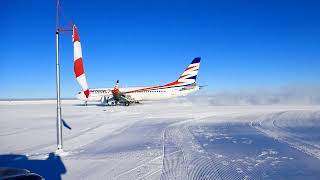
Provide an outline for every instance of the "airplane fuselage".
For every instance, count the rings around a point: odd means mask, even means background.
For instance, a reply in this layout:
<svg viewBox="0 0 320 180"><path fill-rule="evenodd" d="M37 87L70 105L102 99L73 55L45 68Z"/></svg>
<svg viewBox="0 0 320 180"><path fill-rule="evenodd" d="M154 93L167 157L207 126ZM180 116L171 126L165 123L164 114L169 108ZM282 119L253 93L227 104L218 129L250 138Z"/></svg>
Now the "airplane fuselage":
<svg viewBox="0 0 320 180"><path fill-rule="evenodd" d="M129 97L136 101L140 102L141 101L152 101L156 100L169 99L174 97L185 96L188 94L196 91L199 90L199 86L186 86L182 87L174 87L168 88L152 89L148 90L148 88L142 87L120 88L120 91L125 93L127 97ZM90 95L87 99L83 91L78 92L77 96L76 94L77 99L90 102L91 101L96 102L100 102L102 98L109 98L113 96L112 93L113 88L98 88L94 89L90 89Z"/></svg>

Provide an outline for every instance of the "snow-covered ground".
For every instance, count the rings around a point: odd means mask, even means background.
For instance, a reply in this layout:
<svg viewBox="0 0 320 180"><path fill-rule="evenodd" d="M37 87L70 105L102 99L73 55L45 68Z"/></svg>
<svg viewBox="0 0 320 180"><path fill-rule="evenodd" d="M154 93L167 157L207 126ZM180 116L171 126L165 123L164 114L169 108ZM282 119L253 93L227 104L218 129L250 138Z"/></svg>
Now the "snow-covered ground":
<svg viewBox="0 0 320 180"><path fill-rule="evenodd" d="M63 108L62 117L72 129L63 128L64 144L65 153L58 156L53 153L56 147L56 112L55 101L51 100L33 101L0 101L0 166L7 166L25 168L37 173L48 179L195 179L320 179L320 106L295 106L291 105L255 106L214 106L204 100L191 100L187 98L181 98L173 100L140 104L127 107L122 106L116 107L96 105L82 106L78 100L66 100L62 102Z"/></svg>

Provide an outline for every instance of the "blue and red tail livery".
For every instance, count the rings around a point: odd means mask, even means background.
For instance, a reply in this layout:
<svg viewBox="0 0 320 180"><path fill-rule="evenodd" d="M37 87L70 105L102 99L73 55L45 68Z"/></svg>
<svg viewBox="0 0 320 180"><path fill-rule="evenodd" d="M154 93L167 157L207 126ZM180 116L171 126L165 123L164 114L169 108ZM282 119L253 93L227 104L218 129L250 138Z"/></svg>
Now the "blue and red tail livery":
<svg viewBox="0 0 320 180"><path fill-rule="evenodd" d="M196 57L198 58L194 58L190 65L189 65L183 73L179 78L177 81L184 85L188 85L193 84L196 82L196 78L198 74L198 71L200 67L200 57Z"/></svg>

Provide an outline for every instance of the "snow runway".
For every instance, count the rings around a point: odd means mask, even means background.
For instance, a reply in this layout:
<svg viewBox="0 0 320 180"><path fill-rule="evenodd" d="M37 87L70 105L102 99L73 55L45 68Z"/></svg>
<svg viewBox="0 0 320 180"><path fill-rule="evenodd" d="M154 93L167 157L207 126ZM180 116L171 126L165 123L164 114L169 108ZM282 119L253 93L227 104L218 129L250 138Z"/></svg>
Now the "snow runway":
<svg viewBox="0 0 320 180"><path fill-rule="evenodd" d="M55 121L55 101L24 101L0 102L0 113L2 117L0 121L0 166L23 167L40 174L48 179L194 179L299 179L303 178L314 179L319 179L320 175L320 123L320 106L214 106L203 103L194 103L184 98L174 100L149 103L127 107L116 107L91 105L87 107L79 106L79 101L67 100L62 102L63 109L62 115L66 122L71 126L73 130L63 129L65 156L52 158L49 154L55 151L56 142ZM52 169L53 164L59 168ZM51 171L45 169L51 167Z"/></svg>

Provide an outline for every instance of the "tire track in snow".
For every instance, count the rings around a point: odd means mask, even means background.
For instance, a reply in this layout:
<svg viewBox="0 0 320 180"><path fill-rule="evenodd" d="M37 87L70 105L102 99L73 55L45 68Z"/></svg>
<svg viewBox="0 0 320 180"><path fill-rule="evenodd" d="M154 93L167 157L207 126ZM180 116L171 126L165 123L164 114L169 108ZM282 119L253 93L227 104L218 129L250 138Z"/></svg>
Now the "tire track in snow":
<svg viewBox="0 0 320 180"><path fill-rule="evenodd" d="M169 179L188 179L186 175L187 175L186 164L184 155L181 148L177 146L176 147L176 142L170 140L174 140L175 139L170 139L171 136L175 137L178 135L176 131L169 130L170 127L167 127L164 132L163 135L163 158L162 171L160 179L166 180Z"/></svg>
<svg viewBox="0 0 320 180"><path fill-rule="evenodd" d="M148 167L152 169L153 166L156 166L153 164L161 163L161 160L162 156L158 156L158 157L152 159L136 167L121 173L118 175L112 178L113 180L120 179L129 179L137 176L132 176L135 175L142 170L146 170L147 168ZM151 176L159 171L159 169L155 169L145 173L145 175L141 177L138 178L141 179Z"/></svg>
<svg viewBox="0 0 320 180"><path fill-rule="evenodd" d="M220 163L219 164L220 159L212 157L214 156L203 149L200 143L196 141L194 137L188 128L186 123L191 122L190 120L183 123L179 123L173 124L168 127L164 133L163 162L163 166L160 180L161 178L162 180L173 179L243 179L246 177L242 174L240 174L235 171L225 167ZM168 155L168 153L173 151L181 151L181 153L177 153Z"/></svg>
<svg viewBox="0 0 320 180"><path fill-rule="evenodd" d="M230 157L222 156L221 155L208 152L204 146L197 140L191 132L187 124L181 124L176 126L174 125L167 128L164 138L164 158L161 179L233 179L260 179L265 176L264 172L267 172L270 167L270 163L274 160L272 157L267 157L259 159L242 159L234 160ZM166 155L167 152L174 148L181 151L181 153L173 154L170 156ZM232 123L226 123L224 128L229 131L234 128ZM259 131L256 130L248 125L244 124L246 127L255 131L259 134ZM177 163L182 164L179 166L184 166L185 171L181 170L182 168L177 168ZM181 172L187 172L186 176L181 175ZM257 164L251 164L254 162L258 162L258 160L262 162ZM179 158L184 160L184 162L178 160Z"/></svg>
<svg viewBox="0 0 320 180"><path fill-rule="evenodd" d="M209 161L211 162L201 163L200 164L200 165L203 164L211 165L208 167L211 167L209 175L205 176L208 177L205 179L244 179L245 177L245 175L237 173L235 170L240 166L236 166L232 163L231 163L231 159L226 157L208 152L206 148L202 145L197 138L194 138L194 139L198 145L199 144L204 151L204 154L206 154L204 161ZM230 162L228 165L225 165L224 162ZM212 166L213 166L215 171L212 170ZM195 160L198 161L202 159L197 159ZM195 176L192 177L199 177L199 175ZM189 128L189 132L192 134L190 130ZM206 174L208 173L203 173Z"/></svg>
<svg viewBox="0 0 320 180"><path fill-rule="evenodd" d="M287 111L284 111L282 112L269 114L255 121L250 122L249 125L254 128L258 130L262 133L270 137L272 137L276 139L281 142L283 142L296 149L300 151L318 159L320 159L320 146L312 142L304 141L300 138L294 136L296 135L286 131L286 129L285 129L279 125L278 121L287 121L287 119L281 119L282 117L280 116L284 116L289 113L291 112ZM299 112L302 113L306 113L304 112ZM303 119L300 120L303 121ZM293 112L296 113L298 112Z"/></svg>
<svg viewBox="0 0 320 180"><path fill-rule="evenodd" d="M268 171L271 167L273 161L278 159L277 155L273 156L273 153L269 154L262 155L261 157L256 155L252 156L247 156L242 158L240 157L237 159L232 159L232 154L229 155L228 153L225 156L220 154L216 154L215 152L214 146L208 149L207 143L210 143L208 137L213 137L209 130L206 131L201 129L200 125L197 130L201 135L205 137L202 143L199 138L195 138L195 141L208 153L208 157L211 161L220 176L218 177L221 179L260 179L264 177L264 173ZM229 137L232 136L233 131L235 131L237 135L238 133L236 128L249 132L249 134L256 134L254 133L263 134L246 124L242 124L241 126L236 126L232 123L223 123L223 126L219 125L216 128L214 124L211 130L217 129L217 132L214 133L222 134L228 138L224 141L219 140L216 147L221 148L221 143L227 143L225 148L237 148L238 145L232 146L228 145ZM223 137L218 136L217 139L222 139ZM240 135L237 140L242 139ZM218 179L216 178L210 177L210 179ZM207 132L211 136L207 136ZM195 137L199 135L194 134ZM193 134L192 130L189 131ZM221 152L221 149L218 151L217 152ZM241 130L239 133L241 134ZM228 152L230 153L233 151ZM248 128L248 130L245 129Z"/></svg>

